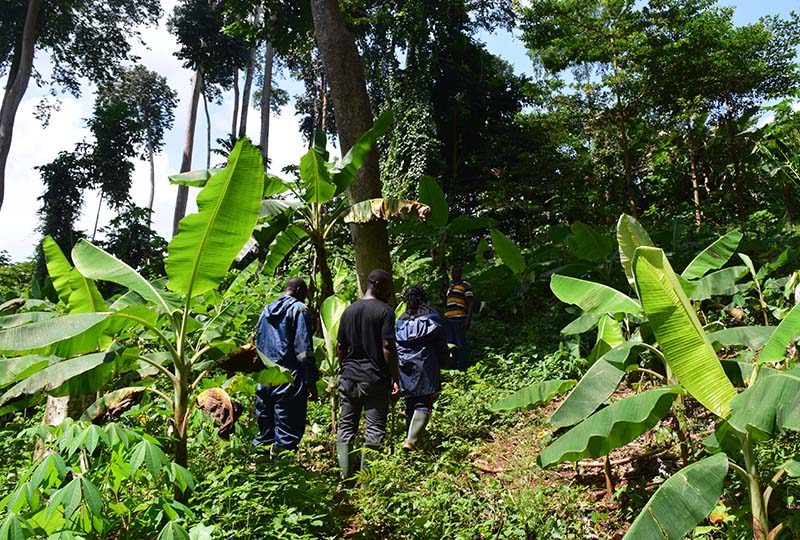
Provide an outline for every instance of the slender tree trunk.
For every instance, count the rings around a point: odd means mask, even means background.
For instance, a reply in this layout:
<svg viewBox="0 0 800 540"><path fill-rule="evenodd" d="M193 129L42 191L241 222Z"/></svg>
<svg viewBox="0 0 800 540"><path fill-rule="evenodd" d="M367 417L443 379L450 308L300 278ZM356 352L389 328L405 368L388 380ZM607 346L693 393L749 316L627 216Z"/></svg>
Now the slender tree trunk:
<svg viewBox="0 0 800 540"><path fill-rule="evenodd" d="M186 130L184 147L180 172L186 172L191 171L195 130L196 126L197 112L199 98L202 85L202 72L199 68L195 73L194 77L192 95L189 107L189 112ZM185 216L188 199L188 186L183 185L179 185L173 222L173 236L177 233L180 220Z"/></svg>
<svg viewBox="0 0 800 540"><path fill-rule="evenodd" d="M154 150L151 138L148 136L147 146L148 158L150 169L150 193L148 207L148 227L152 229L152 214L154 203L155 181L154 154Z"/></svg>
<svg viewBox="0 0 800 540"><path fill-rule="evenodd" d="M783 193L784 207L786 215L787 223L792 226L795 224L796 220L793 204L792 192L790 183L789 183L784 176L783 183Z"/></svg>
<svg viewBox="0 0 800 540"><path fill-rule="evenodd" d="M234 94L234 107L232 117L231 134L231 138L235 138L237 131L239 111L240 94L238 80L238 70L236 67L234 70L233 86Z"/></svg>
<svg viewBox="0 0 800 540"><path fill-rule="evenodd" d="M746 216L745 201L741 176L739 155L736 147L734 121L733 114L731 107L727 105L726 112L726 119L728 135L729 149L729 157L733 165L733 184L736 197L738 215L741 226L746 223Z"/></svg>
<svg viewBox="0 0 800 540"><path fill-rule="evenodd" d="M100 193L100 197L98 202L98 206L96 214L96 218L92 235L91 239L93 243L95 240L96 234L98 227L101 210L104 196L104 193L101 189Z"/></svg>
<svg viewBox="0 0 800 540"><path fill-rule="evenodd" d="M238 137L241 138L245 136L246 132L250 102L251 91L254 74L256 50L254 46L249 52L248 61L246 72L245 82L242 94L241 121L240 121Z"/></svg>
<svg viewBox="0 0 800 540"><path fill-rule="evenodd" d="M325 72L330 85L341 151L343 155L352 147L357 138L372 127L373 120L366 88L363 66L353 37L346 25L336 0L312 0L311 5L317 43ZM354 243L356 267L360 290L365 291L368 273L378 268L391 272L391 262L385 221L376 221L365 224L349 224ZM377 152L374 147L366 157L363 167L347 191L348 200L351 204L382 196Z"/></svg>
<svg viewBox="0 0 800 540"><path fill-rule="evenodd" d="M1 210L4 198L5 171L10 150L16 112L26 91L32 69L37 24L42 0L29 0L21 40L18 51L14 54L16 66L12 64L9 74L9 82L5 90L0 111L0 208Z"/></svg>
<svg viewBox="0 0 800 540"><path fill-rule="evenodd" d="M206 134L207 144L206 165L206 169L210 169L211 149L211 135L212 131L211 120L208 105L207 95L204 89L202 94L204 110L206 121Z"/></svg>
<svg viewBox="0 0 800 540"><path fill-rule="evenodd" d="M619 93L617 93L617 102L620 137L620 141L623 157L624 171L626 183L626 187L629 209L633 217L638 218L638 213L636 208L635 195L633 183L632 159L630 146L627 134L626 123L626 118Z"/></svg>
<svg viewBox="0 0 800 540"><path fill-rule="evenodd" d="M274 52L272 42L266 44L263 82L260 106L261 112L260 146L265 169L269 168L268 153L268 149L271 108L271 95L272 73Z"/></svg>
<svg viewBox="0 0 800 540"><path fill-rule="evenodd" d="M691 118L691 114L687 119L687 137L690 159L690 171L693 193L693 199L695 210L695 219L698 230L700 229L702 222L702 216L700 196L700 188L697 169L696 153L695 148Z"/></svg>

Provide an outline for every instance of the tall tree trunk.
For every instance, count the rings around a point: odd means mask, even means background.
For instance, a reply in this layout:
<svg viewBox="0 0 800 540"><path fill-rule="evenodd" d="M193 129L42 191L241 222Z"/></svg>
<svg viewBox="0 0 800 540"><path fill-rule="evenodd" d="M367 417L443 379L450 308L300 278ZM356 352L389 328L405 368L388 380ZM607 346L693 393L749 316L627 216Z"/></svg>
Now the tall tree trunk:
<svg viewBox="0 0 800 540"><path fill-rule="evenodd" d="M206 169L210 169L211 143L211 136L212 130L210 114L208 106L208 102L207 95L204 88L202 94L204 110L206 121L206 136L207 142L206 165Z"/></svg>
<svg viewBox="0 0 800 540"><path fill-rule="evenodd" d="M626 123L626 117L619 93L617 93L618 120L619 122L620 141L623 157L623 161L627 195L630 213L633 217L638 218L638 213L636 208L635 195L633 183L633 169L630 145L627 134Z"/></svg>
<svg viewBox="0 0 800 540"><path fill-rule="evenodd" d="M268 42L265 47L264 72L262 91L260 104L261 114L260 147L265 169L269 168L268 153L268 149L271 108L271 90L274 50L271 42Z"/></svg>
<svg viewBox="0 0 800 540"><path fill-rule="evenodd" d="M239 127L238 138L243 138L246 134L252 84L254 75L255 63L256 47L252 47L249 52L244 86L242 94L241 119Z"/></svg>
<svg viewBox="0 0 800 540"><path fill-rule="evenodd" d="M794 204L792 194L791 186L789 182L784 176L783 181L783 193L784 207L786 215L787 223L792 226L796 223L796 218L794 208Z"/></svg>
<svg viewBox="0 0 800 540"><path fill-rule="evenodd" d="M235 68L234 71L233 83L234 97L231 131L231 139L235 138L237 131L239 111L240 94L238 80L238 68Z"/></svg>
<svg viewBox="0 0 800 540"><path fill-rule="evenodd" d="M372 127L373 123L362 63L352 35L346 25L336 0L312 0L311 5L317 43L325 72L330 85L341 151L343 155L352 147L357 138ZM368 274L374 269L380 268L391 272L391 262L385 221L380 220L364 224L349 224L354 244L356 267L360 290L365 291ZM366 157L362 168L347 191L348 200L351 204L382 196L377 151L374 147Z"/></svg>
<svg viewBox="0 0 800 540"><path fill-rule="evenodd" d="M36 36L35 34L42 0L29 0L21 41L18 51L14 55L14 61L9 72L9 81L4 93L2 104L0 108L0 208L1 210L4 198L5 171L10 150L15 116L22 99L26 91L31 74Z"/></svg>
<svg viewBox="0 0 800 540"><path fill-rule="evenodd" d="M148 136L147 146L148 158L150 169L150 193L148 207L148 227L152 229L152 214L154 203L155 181L154 154L154 150L151 138Z"/></svg>
<svg viewBox="0 0 800 540"><path fill-rule="evenodd" d="M691 118L691 114L687 119L687 138L690 160L690 173L693 191L693 199L695 210L695 218L697 229L700 229L702 222L702 215L700 197L700 190L697 164L692 125Z"/></svg>
<svg viewBox="0 0 800 540"><path fill-rule="evenodd" d="M729 157L733 165L733 185L736 197L738 217L742 227L746 221L746 213L744 192L744 188L742 184L739 154L735 139L736 133L732 109L729 104L726 108L726 118L729 147Z"/></svg>
<svg viewBox="0 0 800 540"><path fill-rule="evenodd" d="M100 192L100 197L98 203L98 205L94 227L91 239L92 243L95 241L96 233L98 229L99 219L101 211L104 196L104 192L102 189Z"/></svg>
<svg viewBox="0 0 800 540"><path fill-rule="evenodd" d="M180 172L186 172L191 171L195 130L196 124L198 103L202 86L202 71L198 68L194 75L192 95L189 107L189 112L186 130L184 147ZM185 216L188 199L188 186L183 185L179 185L173 222L173 236L177 233L180 220Z"/></svg>

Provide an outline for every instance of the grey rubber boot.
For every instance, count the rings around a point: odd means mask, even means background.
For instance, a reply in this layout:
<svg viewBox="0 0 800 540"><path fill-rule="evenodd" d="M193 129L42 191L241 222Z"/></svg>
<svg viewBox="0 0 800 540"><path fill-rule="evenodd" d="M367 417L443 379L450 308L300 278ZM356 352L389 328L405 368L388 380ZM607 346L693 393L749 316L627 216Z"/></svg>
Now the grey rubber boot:
<svg viewBox="0 0 800 540"><path fill-rule="evenodd" d="M361 455L361 471L365 470L369 466L369 462L376 457L376 452L380 452L382 448L382 445L376 445L364 444L363 449Z"/></svg>
<svg viewBox="0 0 800 540"><path fill-rule="evenodd" d="M415 410L411 419L406 440L403 445L403 450L408 451L415 450L420 436L423 434L429 418L429 414L420 410Z"/></svg>
<svg viewBox="0 0 800 540"><path fill-rule="evenodd" d="M337 443L336 446L337 458L340 470L340 474L343 481L348 482L354 474L353 468L352 451L353 446L352 443Z"/></svg>

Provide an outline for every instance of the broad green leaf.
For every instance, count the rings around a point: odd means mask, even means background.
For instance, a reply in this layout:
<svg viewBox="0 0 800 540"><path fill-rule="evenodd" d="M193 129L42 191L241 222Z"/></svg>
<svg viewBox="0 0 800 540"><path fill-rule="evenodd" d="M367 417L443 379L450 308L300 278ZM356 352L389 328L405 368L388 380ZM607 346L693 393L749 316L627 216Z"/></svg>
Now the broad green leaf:
<svg viewBox="0 0 800 540"><path fill-rule="evenodd" d="M193 187L204 187L211 177L219 173L223 169L215 168L210 169L204 169L180 173L169 176L169 182L174 185L183 185Z"/></svg>
<svg viewBox="0 0 800 540"><path fill-rule="evenodd" d="M632 270L632 263L633 255L636 249L641 246L656 246L653 242L646 231L636 219L626 214L622 214L619 219L617 225L617 239L619 251L620 262L631 287L635 287L635 282Z"/></svg>
<svg viewBox="0 0 800 540"><path fill-rule="evenodd" d="M263 197L266 198L273 197L276 195L287 192L292 188L290 183L275 175L269 173L265 173L264 182L264 188Z"/></svg>
<svg viewBox="0 0 800 540"><path fill-rule="evenodd" d="M196 525L191 528L189 532L190 540L212 540L214 533L216 529L214 525L207 526L201 523Z"/></svg>
<svg viewBox="0 0 800 540"><path fill-rule="evenodd" d="M166 272L169 278L168 287L173 290L193 297L216 287L225 276L236 255L249 238L257 221L263 189L264 171L260 153L247 139L238 142L229 156L228 164L224 170L212 177L197 197L198 213L188 215L179 223L179 232L168 245L169 255L165 262Z"/></svg>
<svg viewBox="0 0 800 540"><path fill-rule="evenodd" d="M758 357L758 364L769 362L782 362L786 359L787 353L787 347L792 340L795 339L800 332L800 304L797 304L781 321L772 334Z"/></svg>
<svg viewBox="0 0 800 540"><path fill-rule="evenodd" d="M586 418L611 396L618 386L626 371L626 363L636 347L642 344L638 341L630 340L613 348L595 362L584 375L572 391L551 416L548 420L551 424L557 427L564 427L574 425Z"/></svg>
<svg viewBox="0 0 800 540"><path fill-rule="evenodd" d="M274 273L277 268L296 247L308 237L308 233L303 229L296 225L290 225L287 229L279 233L269 247L269 254L262 270L265 274L270 275Z"/></svg>
<svg viewBox="0 0 800 540"><path fill-rule="evenodd" d="M503 264L510 268L515 275L520 275L525 271L526 267L525 260L519 247L501 232L496 229L492 229L490 233L492 240L492 245L497 256Z"/></svg>
<svg viewBox="0 0 800 540"><path fill-rule="evenodd" d="M126 287L148 301L152 303L165 313L171 313L175 311L175 307L168 302L152 283L148 281L127 264L101 249L95 246L83 238L73 247L72 256L76 267L81 274L91 279L109 281Z"/></svg>
<svg viewBox="0 0 800 540"><path fill-rule="evenodd" d="M724 347L728 347L745 346L755 351L761 348L769 339L775 330L775 327L756 326L744 326L740 327L731 327L708 334L711 341L715 342Z"/></svg>
<svg viewBox="0 0 800 540"><path fill-rule="evenodd" d="M320 310L320 320L322 328L325 345L326 355L326 361L325 365L320 366L323 372L329 373L333 371L337 368L337 358L336 349L339 323L342 315L347 306L347 302L336 296L330 296L323 303Z"/></svg>
<svg viewBox="0 0 800 540"><path fill-rule="evenodd" d="M0 539L5 540L25 540L34 534L21 518L15 513L9 512L0 527Z"/></svg>
<svg viewBox="0 0 800 540"><path fill-rule="evenodd" d="M63 497L58 500L63 506L64 517L69 520L80 506L82 500L81 477L74 477L63 489Z"/></svg>
<svg viewBox="0 0 800 540"><path fill-rule="evenodd" d="M336 192L336 187L331 178L325 162L316 148L312 147L308 151L300 160L300 177L304 189L302 194L304 199L307 203L322 204L329 202L334 196Z"/></svg>
<svg viewBox="0 0 800 540"><path fill-rule="evenodd" d="M70 273L73 267L69 262L59 246L51 236L45 236L42 241L42 247L45 257L46 265L53 287L56 291L62 304L67 307L69 306L69 298L72 292L70 285Z"/></svg>
<svg viewBox="0 0 800 540"><path fill-rule="evenodd" d="M737 248L742 238L742 233L738 229L730 232L717 240L697 255L687 266L681 274L684 279L691 280L696 279L701 277L711 270L715 270L721 268L730 258Z"/></svg>
<svg viewBox="0 0 800 540"><path fill-rule="evenodd" d="M266 369L248 375L259 383L265 386L275 386L292 382L292 375L289 370L277 364L264 356L262 352L257 350L258 355Z"/></svg>
<svg viewBox="0 0 800 540"><path fill-rule="evenodd" d="M539 405L548 403L555 396L561 394L571 388L576 384L576 380L546 380L521 389L513 394L502 399L491 405L489 409L495 411L513 410L522 409L522 410L531 409Z"/></svg>
<svg viewBox="0 0 800 540"><path fill-rule="evenodd" d="M343 158L335 163L331 169L331 178L336 187L336 195L343 193L350 185L358 172L361 168L367 155L379 137L383 135L394 120L391 111L384 111L374 122L373 127L359 137Z"/></svg>
<svg viewBox="0 0 800 540"><path fill-rule="evenodd" d="M754 265L751 258L745 254L741 253L737 255L743 261L751 274L753 276L754 280L759 281L758 277L758 273L755 269Z"/></svg>
<svg viewBox="0 0 800 540"><path fill-rule="evenodd" d="M430 207L417 201L403 199L391 197L385 197L365 200L351 206L343 221L347 223L365 223L378 220L387 221L392 218L403 220L417 221L426 218L430 211Z"/></svg>
<svg viewBox="0 0 800 540"><path fill-rule="evenodd" d="M747 274L747 268L743 266L735 266L716 271L709 274L696 281L692 282L695 286L694 291L689 295L689 299L696 302L708 299L716 296L731 295L735 294L735 283L745 275Z"/></svg>
<svg viewBox="0 0 800 540"><path fill-rule="evenodd" d="M574 257L592 262L597 262L605 260L608 256L612 249L613 245L611 238L601 235L597 230L590 226L579 222L575 222L570 225L572 233L567 239L568 250Z"/></svg>
<svg viewBox="0 0 800 540"><path fill-rule="evenodd" d="M787 472L785 473L790 477L795 478L800 477L800 461L796 460L789 460L779 467Z"/></svg>
<svg viewBox="0 0 800 540"><path fill-rule="evenodd" d="M102 396L85 410L80 419L84 421L90 422L103 416L110 408L118 405L126 400L131 399L137 394L143 393L146 389L143 387L125 387L111 392Z"/></svg>
<svg viewBox="0 0 800 540"><path fill-rule="evenodd" d="M247 282L255 273L258 268L260 263L258 260L254 260L245 268L239 272L223 295L224 298L229 298L239 293L246 286Z"/></svg>
<svg viewBox="0 0 800 540"><path fill-rule="evenodd" d="M429 206L431 210L426 222L437 228L442 228L446 226L449 220L449 207L444 193L438 183L433 177L428 176L424 176L420 178L419 187L419 201Z"/></svg>
<svg viewBox="0 0 800 540"><path fill-rule="evenodd" d="M139 367L138 361L126 355L121 355L111 351L96 354L106 354L102 362L86 371L69 378L57 386L51 386L50 394L56 396L70 396L94 394L104 388L107 383L122 374L134 370ZM64 362L70 362L75 359L72 359Z"/></svg>
<svg viewBox="0 0 800 540"><path fill-rule="evenodd" d="M85 477L81 477L81 485L83 496L86 503L86 506L93 515L97 516L101 516L102 514L103 505L101 496L97 487Z"/></svg>
<svg viewBox="0 0 800 540"><path fill-rule="evenodd" d="M85 278L75 267L70 271L70 281L71 293L69 299L69 313L75 313L101 312L108 311L108 307L93 280Z"/></svg>
<svg viewBox="0 0 800 540"><path fill-rule="evenodd" d="M761 372L756 383L734 398L730 405L731 413L728 423L740 433L749 432L760 439L768 438L784 430L800 430L800 370L796 369L788 372Z"/></svg>
<svg viewBox="0 0 800 540"><path fill-rule="evenodd" d="M47 392L56 389L72 378L89 372L109 360L106 356L113 353L100 352L69 359L50 365L11 387L0 398L0 404L4 404L10 400L23 395L30 395L41 392Z"/></svg>
<svg viewBox="0 0 800 540"><path fill-rule="evenodd" d="M20 357L6 358L0 358L0 387L4 387L24 379L52 364L61 359L52 355L29 355Z"/></svg>
<svg viewBox="0 0 800 540"><path fill-rule="evenodd" d="M267 220L276 216L282 215L302 207L303 203L300 201L291 201L276 199L262 199L259 214L259 222Z"/></svg>
<svg viewBox="0 0 800 540"><path fill-rule="evenodd" d="M566 461L574 462L587 457L598 457L605 456L613 450L627 444L653 427L670 412L672 403L680 392L680 388L676 386L652 390L620 400L595 413L571 429L544 449L538 457L539 464L543 467Z"/></svg>
<svg viewBox="0 0 800 540"><path fill-rule="evenodd" d="M667 362L678 380L695 399L719 416L726 417L729 411L728 405L736 394L736 390L726 376L712 346L679 282L662 250L649 247L639 247L635 253L633 263L634 275L645 312Z"/></svg>
<svg viewBox="0 0 800 540"><path fill-rule="evenodd" d="M105 322L110 313L84 313L58 317L11 328L0 331L0 353L7 351L11 352L36 350L61 341L76 337Z"/></svg>
<svg viewBox="0 0 800 540"><path fill-rule="evenodd" d="M565 303L577 305L586 312L601 315L609 313L628 313L635 314L641 312L641 306L637 301L614 289L604 285L571 277L553 274L551 278L550 288L556 296Z"/></svg>
<svg viewBox="0 0 800 540"><path fill-rule="evenodd" d="M589 361L593 362L604 355L613 348L623 344L625 341L620 324L612 316L604 315L599 319L597 336L595 345L589 356Z"/></svg>
<svg viewBox="0 0 800 540"><path fill-rule="evenodd" d="M598 322L603 315L600 315L592 313L582 313L579 317L570 323L561 330L561 334L568 335L576 335L593 329L598 323Z"/></svg>
<svg viewBox="0 0 800 540"><path fill-rule="evenodd" d="M680 540L711 512L717 504L722 493L723 483L728 471L728 457L724 454L716 454L685 467L667 479L651 498L624 536L622 540L648 540L653 539Z"/></svg>
<svg viewBox="0 0 800 540"><path fill-rule="evenodd" d="M157 482L162 467L168 465L169 460L163 450L154 443L146 439L139 442L134 448L131 454L130 463L132 476L144 463L144 465L152 480Z"/></svg>
<svg viewBox="0 0 800 540"><path fill-rule="evenodd" d="M31 323L34 322L38 322L60 316L58 313L51 311L44 311L42 312L28 312L9 315L0 317L0 330Z"/></svg>
<svg viewBox="0 0 800 540"><path fill-rule="evenodd" d="M470 231L492 227L496 225L496 221L494 219L482 217L475 217L464 215L460 215L451 221L447 226L447 233L451 236L459 235ZM480 261L481 267L484 261ZM486 242L482 237L481 241ZM486 246L488 250L488 242Z"/></svg>
<svg viewBox="0 0 800 540"><path fill-rule="evenodd" d="M191 540L189 535L181 525L174 521L169 521L161 530L156 540Z"/></svg>
<svg viewBox="0 0 800 540"><path fill-rule="evenodd" d="M169 468L168 470L170 479L181 491L185 491L188 489L193 490L195 486L195 480L191 472L182 466L174 462L169 464Z"/></svg>

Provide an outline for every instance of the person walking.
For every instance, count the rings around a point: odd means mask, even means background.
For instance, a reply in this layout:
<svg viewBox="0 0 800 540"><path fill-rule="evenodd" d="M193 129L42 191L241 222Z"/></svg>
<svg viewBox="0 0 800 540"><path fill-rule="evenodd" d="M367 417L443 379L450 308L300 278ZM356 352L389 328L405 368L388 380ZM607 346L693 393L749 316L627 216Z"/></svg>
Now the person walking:
<svg viewBox="0 0 800 540"><path fill-rule="evenodd" d="M434 397L441 386L441 370L445 368L449 357L443 318L438 312L427 304L427 295L420 285L413 285L404 292L406 309L396 322L396 336L398 356L399 378L401 393L404 399L407 428L407 436L402 448L406 451L414 451L432 413Z"/></svg>
<svg viewBox="0 0 800 540"><path fill-rule="evenodd" d="M447 338L448 343L455 346L452 352L454 368L465 372L469 366L469 349L466 334L469 328L473 307L473 291L469 283L463 280L462 269L458 266L454 266L451 273L453 282L448 289L446 299L446 310L445 314Z"/></svg>
<svg viewBox="0 0 800 540"><path fill-rule="evenodd" d="M361 468L365 467L370 458L369 452L380 450L385 438L390 399L399 397L398 373L393 310L388 304L393 294L392 276L386 271L377 269L369 273L366 293L362 298L349 306L342 315L338 332L337 354L340 366L340 377L338 386L340 402L340 417L337 432L337 458L341 471L342 479L346 480L353 475L352 453L353 445L363 410L365 417L365 440L361 458Z"/></svg>
<svg viewBox="0 0 800 540"><path fill-rule="evenodd" d="M256 391L256 413L260 433L252 442L255 448L269 444L271 457L275 459L284 451L296 451L305 429L308 399L316 400L318 395L316 385L319 375L313 352L313 325L307 308L304 303L308 288L303 278L295 277L287 282L283 296L268 305L259 318L256 335L256 348L268 359L289 370L292 376L292 382L272 387L259 384Z"/></svg>

